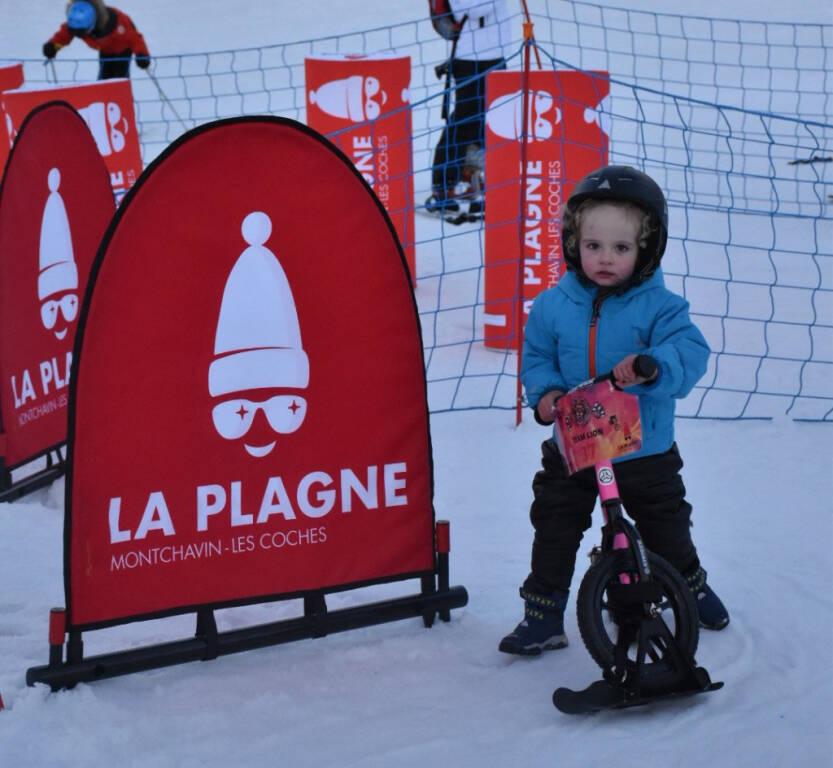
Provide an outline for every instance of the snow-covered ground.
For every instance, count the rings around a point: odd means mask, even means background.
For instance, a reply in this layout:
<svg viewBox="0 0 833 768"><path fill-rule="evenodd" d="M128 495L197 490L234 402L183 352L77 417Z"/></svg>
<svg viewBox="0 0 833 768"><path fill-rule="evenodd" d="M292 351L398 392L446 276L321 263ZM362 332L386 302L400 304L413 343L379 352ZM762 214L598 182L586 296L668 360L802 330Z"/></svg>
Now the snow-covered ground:
<svg viewBox="0 0 833 768"><path fill-rule="evenodd" d="M723 633L702 633L698 658L725 689L658 707L578 718L560 715L551 704L555 686L582 687L600 675L578 636L572 600L566 617L571 646L537 659L512 658L497 652L498 640L521 616L517 588L528 567L530 536L527 512L542 430L530 421L515 431L506 412L446 413L432 418L438 515L452 520L452 581L469 589L469 605L429 630L412 620L105 681L52 695L44 686L25 687L25 668L46 663L48 608L62 603L62 481L16 504L0 505L0 688L8 708L0 714L0 753L3 766L250 766L574 766L599 765L797 767L830 765L833 749L833 600L831 596L833 521L833 432L824 424L681 421L677 435L686 461L685 479L695 510L695 535L711 579L732 613L732 622ZM87 653L188 637L194 620L181 617L86 634ZM298 603L237 608L220 614L221 629L299 614ZM350 604L359 597L345 594L331 600L334 607ZM403 590L400 585L375 589L385 595ZM583 551L599 538L594 528Z"/></svg>
<svg viewBox="0 0 833 768"><path fill-rule="evenodd" d="M105 765L150 768L214 766L564 766L827 766L833 762L833 519L833 431L828 423L679 421L678 438L686 464L684 475L695 513L695 538L711 581L731 610L732 624L722 633L702 633L697 659L726 687L718 692L657 707L572 719L555 712L550 697L556 686L582 687L600 675L579 639L572 600L566 617L571 646L537 659L513 659L497 652L497 642L521 617L517 586L527 573L531 532L527 517L531 481L546 432L529 420L516 430L507 411L444 413L432 417L437 516L452 521L451 578L469 590L469 604L428 631L416 619L95 683L57 694L24 685L25 669L46 662L48 608L63 604L63 480L17 503L0 505L0 691L7 708L0 713L0 767ZM247 2L136 0L126 6L159 54L254 45L340 33L418 18L425 12L424 2ZM36 57L43 42L58 24L62 2L0 0L0 56ZM691 14L787 21L833 22L828 0L789 5L732 0L722 4L691 0L684 9ZM87 654L187 637L194 630L192 617L180 617L86 634ZM298 614L297 602L235 608L218 614L222 630ZM372 598L414 591L413 583L372 588ZM331 598L332 608L369 600L369 595L347 593ZM631 0L628 6L675 12L678 4ZM581 549L587 551L598 537L596 527Z"/></svg>

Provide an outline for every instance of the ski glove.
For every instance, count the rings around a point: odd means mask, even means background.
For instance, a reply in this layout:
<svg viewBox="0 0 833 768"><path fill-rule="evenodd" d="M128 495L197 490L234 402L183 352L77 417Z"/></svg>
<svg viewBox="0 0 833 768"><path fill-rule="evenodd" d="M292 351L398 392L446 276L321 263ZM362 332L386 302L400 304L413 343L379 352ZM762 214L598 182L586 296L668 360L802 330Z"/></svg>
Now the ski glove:
<svg viewBox="0 0 833 768"><path fill-rule="evenodd" d="M144 69L149 68L151 61L150 56L144 55L136 55L135 58L136 64L139 68Z"/></svg>
<svg viewBox="0 0 833 768"><path fill-rule="evenodd" d="M42 50L43 54L46 59L52 59L56 56L57 52L57 48L55 44L48 40L43 46Z"/></svg>

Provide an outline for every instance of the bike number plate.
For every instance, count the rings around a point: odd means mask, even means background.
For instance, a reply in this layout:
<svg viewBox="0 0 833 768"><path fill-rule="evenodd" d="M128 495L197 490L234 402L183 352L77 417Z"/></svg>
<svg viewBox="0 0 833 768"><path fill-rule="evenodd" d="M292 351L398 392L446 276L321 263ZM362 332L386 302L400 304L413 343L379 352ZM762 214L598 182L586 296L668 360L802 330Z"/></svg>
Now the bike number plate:
<svg viewBox="0 0 833 768"><path fill-rule="evenodd" d="M554 425L554 435L570 474L605 460L610 460L639 450L642 445L642 434L638 400L637 396L615 389L609 379L575 388L560 398L556 404L556 419Z"/></svg>

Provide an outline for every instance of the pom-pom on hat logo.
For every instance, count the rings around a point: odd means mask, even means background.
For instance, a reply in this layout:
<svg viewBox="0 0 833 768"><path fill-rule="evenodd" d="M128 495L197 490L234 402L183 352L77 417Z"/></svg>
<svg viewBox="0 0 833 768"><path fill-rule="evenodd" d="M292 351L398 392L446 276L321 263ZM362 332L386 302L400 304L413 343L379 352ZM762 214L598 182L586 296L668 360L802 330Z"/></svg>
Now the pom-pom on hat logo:
<svg viewBox="0 0 833 768"><path fill-rule="evenodd" d="M251 212L242 223L242 235L248 245L232 268L224 289L215 339L214 358L209 368L209 394L214 398L221 398L213 408L212 417L217 434L228 440L244 439L244 447L249 455L260 458L270 454L276 444L274 434L292 434L302 425L307 411L306 399L294 390L306 389L309 383L309 359L303 348L295 300L286 275L278 259L265 245L272 232L270 216L262 212ZM247 396L253 389L256 399Z"/></svg>

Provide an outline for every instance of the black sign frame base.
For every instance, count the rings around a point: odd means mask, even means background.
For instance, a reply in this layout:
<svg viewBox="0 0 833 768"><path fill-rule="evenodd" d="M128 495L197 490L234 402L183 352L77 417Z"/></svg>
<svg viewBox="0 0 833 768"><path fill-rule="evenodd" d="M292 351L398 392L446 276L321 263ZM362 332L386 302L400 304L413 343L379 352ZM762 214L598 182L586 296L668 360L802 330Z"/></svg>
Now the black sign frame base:
<svg viewBox="0 0 833 768"><path fill-rule="evenodd" d="M47 486L66 473L66 461L59 447L45 451L47 463L46 467L16 481L12 481L12 469L6 467L4 462L0 458L0 503L14 501L35 490ZM53 460L53 451L57 458Z"/></svg>
<svg viewBox="0 0 833 768"><path fill-rule="evenodd" d="M332 611L328 610L325 591L308 592L303 596L304 616L222 632L218 632L213 607L196 610L195 637L84 658L82 632L74 629L65 632L65 612L63 608L53 608L50 615L48 665L29 668L26 673L27 686L45 682L54 691L71 688L81 682L88 682L194 661L206 661L225 655L305 639L315 638L362 627L417 617L421 617L425 627L431 627L437 615L443 621L450 622L450 610L466 606L469 595L463 586L448 587L448 522L437 520L438 544L434 572L421 577L421 591L417 594Z"/></svg>

